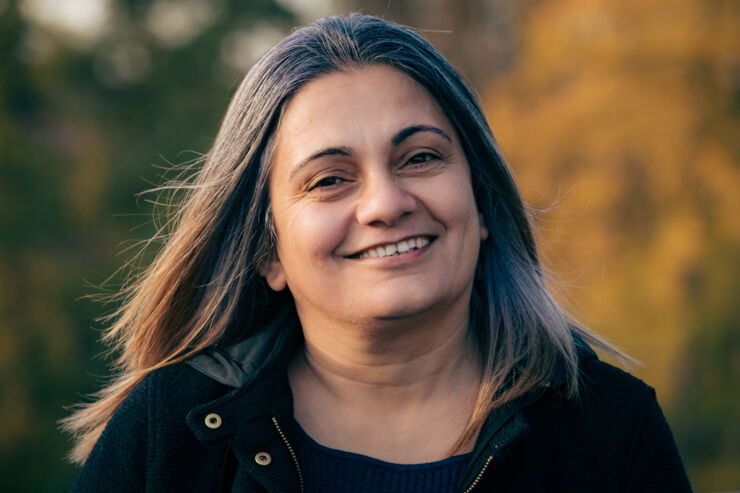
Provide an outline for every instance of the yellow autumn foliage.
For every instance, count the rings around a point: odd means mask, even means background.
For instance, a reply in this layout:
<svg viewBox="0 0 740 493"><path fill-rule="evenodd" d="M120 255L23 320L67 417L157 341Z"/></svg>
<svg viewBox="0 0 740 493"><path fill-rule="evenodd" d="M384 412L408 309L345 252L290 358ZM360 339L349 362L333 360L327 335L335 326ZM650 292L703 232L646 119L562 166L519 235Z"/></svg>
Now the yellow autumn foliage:
<svg viewBox="0 0 740 493"><path fill-rule="evenodd" d="M740 8L737 2L704 2L697 0L666 2L567 0L537 3L526 11L520 27L522 43L513 69L489 83L484 94L489 119L527 197L537 207L555 206L540 222L547 245L545 252L590 324L646 363L637 373L657 388L661 401L670 403L680 382L678 369L690 348L693 334L702 327L695 314L697 284L711 285L709 265L724 262L716 253L716 244L740 246L738 149L730 130L738 125L726 108L738 86ZM731 247L723 250L733 256Z"/></svg>

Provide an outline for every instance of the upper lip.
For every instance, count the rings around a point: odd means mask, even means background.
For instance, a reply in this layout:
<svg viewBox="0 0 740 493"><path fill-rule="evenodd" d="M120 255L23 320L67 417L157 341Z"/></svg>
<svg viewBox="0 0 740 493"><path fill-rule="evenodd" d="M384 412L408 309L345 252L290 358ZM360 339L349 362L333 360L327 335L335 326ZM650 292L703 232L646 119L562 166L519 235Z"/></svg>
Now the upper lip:
<svg viewBox="0 0 740 493"><path fill-rule="evenodd" d="M430 242L436 239L436 235L424 233L418 233L409 235L395 239L385 241L381 241L364 247L344 256L347 257L354 257L358 256L364 252L381 246L385 246L394 244L398 243L402 241L409 240L413 238L422 237L426 237L430 239Z"/></svg>

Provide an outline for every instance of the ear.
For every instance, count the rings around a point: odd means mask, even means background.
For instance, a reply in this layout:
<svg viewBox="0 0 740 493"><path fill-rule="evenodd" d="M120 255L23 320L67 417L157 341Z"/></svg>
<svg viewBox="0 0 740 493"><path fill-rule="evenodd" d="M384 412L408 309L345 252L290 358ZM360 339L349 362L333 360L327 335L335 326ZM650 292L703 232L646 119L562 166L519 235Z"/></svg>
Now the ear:
<svg viewBox="0 0 740 493"><path fill-rule="evenodd" d="M487 228L485 227L483 218L482 214L479 214L480 230L481 240L486 240L489 236L489 232Z"/></svg>
<svg viewBox="0 0 740 493"><path fill-rule="evenodd" d="M271 289L277 292L281 291L287 287L287 281L283 267L279 260L275 259L268 262L262 265L258 268L259 273L264 277Z"/></svg>

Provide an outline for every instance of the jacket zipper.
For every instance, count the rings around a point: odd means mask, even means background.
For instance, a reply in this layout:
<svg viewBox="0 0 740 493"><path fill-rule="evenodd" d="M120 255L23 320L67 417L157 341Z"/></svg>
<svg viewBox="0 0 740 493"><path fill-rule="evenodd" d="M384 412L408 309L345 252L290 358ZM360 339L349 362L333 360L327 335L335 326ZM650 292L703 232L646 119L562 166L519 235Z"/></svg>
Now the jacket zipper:
<svg viewBox="0 0 740 493"><path fill-rule="evenodd" d="M286 446L293 461L297 472L299 481L300 491L302 493L304 492L304 488L302 475L299 463L296 454L294 450L280 426L276 418L272 416L272 421L276 429L282 440Z"/></svg>
<svg viewBox="0 0 740 493"><path fill-rule="evenodd" d="M463 493L470 493L477 485L481 479L488 467L494 456L489 456L479 472L473 481L470 485Z"/></svg>

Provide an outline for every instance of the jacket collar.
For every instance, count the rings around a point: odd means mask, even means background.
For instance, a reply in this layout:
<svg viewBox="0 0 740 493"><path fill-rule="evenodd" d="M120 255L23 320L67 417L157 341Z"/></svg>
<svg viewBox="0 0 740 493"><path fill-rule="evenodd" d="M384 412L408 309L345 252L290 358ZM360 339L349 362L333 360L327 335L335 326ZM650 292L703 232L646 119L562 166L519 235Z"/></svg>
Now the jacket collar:
<svg viewBox="0 0 740 493"><path fill-rule="evenodd" d="M266 414L282 414L289 411L292 416L292 395L287 380L286 369L291 358L302 342L300 324L293 308L282 310L272 322L246 339L226 348L212 348L186 361L189 365L218 382L234 389L223 397L193 410L193 424L199 439L206 442L218 440L236 431L226 422L215 433L213 429L204 429L201 414L217 410L228 415L240 415L240 424ZM534 392L491 412L477 441L487 444L497 432L520 410L541 398L543 392ZM589 360L598 359L596 354L578 334L573 332L575 346L580 366ZM551 390L560 391L567 381L566 369L561 364L547 385ZM198 408L202 412L195 413Z"/></svg>
<svg viewBox="0 0 740 493"><path fill-rule="evenodd" d="M240 342L224 348L217 347L211 348L187 360L186 363L200 372L225 385L235 388L247 387L259 375L263 374L266 368L270 367L291 357L303 338L298 320L294 309L286 307L267 325Z"/></svg>
<svg viewBox="0 0 740 493"><path fill-rule="evenodd" d="M292 413L292 396L287 379L286 370L289 362L302 340L302 336L295 311L284 309L272 322L243 341L225 348L211 348L187 360L187 364L218 382L233 389L227 394L215 400L194 408L187 416L188 422L199 440L204 443L213 443L224 439L247 427L254 420L287 412ZM218 427L207 426L206 417L214 412L221 418Z"/></svg>
<svg viewBox="0 0 740 493"><path fill-rule="evenodd" d="M289 361L302 342L300 327L294 310L286 310L270 324L247 339L227 348L211 349L188 360L188 365L234 390L220 398L192 409L187 416L188 423L198 439L206 445L229 439L241 463L246 464L251 474L266 486L272 485L283 491L294 480L288 477L277 478L266 474L265 469L255 465L251 457L268 447L274 462L281 464L281 470L292 469L293 460L278 435L285 441L277 420L282 419L286 421L293 415L293 402L286 371ZM531 393L492 411L480 431L469 466L464 476L464 485L471 485L490 462L505 454L510 444L529 431L530 425L521 410L539 400L544 395L544 391ZM591 348L577 334L573 333L579 364L597 357ZM557 391L567 382L567 376L564 368L559 368L549 386L549 391ZM220 425L215 429L208 425L208 417L213 413L219 415ZM272 484L278 481L286 484Z"/></svg>
<svg viewBox="0 0 740 493"><path fill-rule="evenodd" d="M270 323L246 339L225 348L211 348L185 361L192 367L220 383L235 388L247 387L269 366L274 366L275 362L290 358L303 339L295 310L286 308ZM597 355L577 333L572 334L580 367L586 360L597 359ZM554 388L561 388L567 381L566 370L560 365L549 385Z"/></svg>

